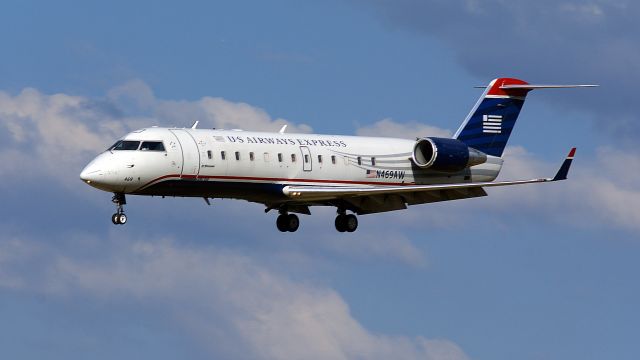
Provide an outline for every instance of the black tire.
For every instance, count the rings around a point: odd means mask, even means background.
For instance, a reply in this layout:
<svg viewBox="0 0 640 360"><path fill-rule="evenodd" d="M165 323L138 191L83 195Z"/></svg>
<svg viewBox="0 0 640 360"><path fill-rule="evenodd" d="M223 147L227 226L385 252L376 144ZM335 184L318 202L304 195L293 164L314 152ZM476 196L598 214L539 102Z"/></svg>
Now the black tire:
<svg viewBox="0 0 640 360"><path fill-rule="evenodd" d="M118 214L113 214L111 219L113 224L116 225L118 225L119 224L118 219Z"/></svg>
<svg viewBox="0 0 640 360"><path fill-rule="evenodd" d="M337 231L341 232L345 232L346 230L346 216L344 215L337 215L335 219L335 227Z"/></svg>
<svg viewBox="0 0 640 360"><path fill-rule="evenodd" d="M118 215L118 224L122 225L126 224L127 220L127 218L125 214L123 213Z"/></svg>
<svg viewBox="0 0 640 360"><path fill-rule="evenodd" d="M298 216L294 214L289 214L287 217L287 228L289 232L294 232L298 230L300 224Z"/></svg>
<svg viewBox="0 0 640 360"><path fill-rule="evenodd" d="M288 216L286 215L282 215L282 214L277 217L277 219L276 224L279 231L283 232L287 232L288 230L287 222L288 218Z"/></svg>
<svg viewBox="0 0 640 360"><path fill-rule="evenodd" d="M350 214L345 216L344 226L347 232L353 232L357 229L358 225L358 221L357 217L353 214Z"/></svg>

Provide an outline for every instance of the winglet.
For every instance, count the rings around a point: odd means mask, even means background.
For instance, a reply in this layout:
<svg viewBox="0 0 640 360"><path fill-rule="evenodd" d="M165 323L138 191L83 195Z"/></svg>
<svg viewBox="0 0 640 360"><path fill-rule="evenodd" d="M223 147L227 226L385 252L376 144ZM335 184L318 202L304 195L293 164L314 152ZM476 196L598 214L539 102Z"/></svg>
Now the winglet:
<svg viewBox="0 0 640 360"><path fill-rule="evenodd" d="M200 122L196 120L193 124L192 123L191 129L196 129L199 123Z"/></svg>
<svg viewBox="0 0 640 360"><path fill-rule="evenodd" d="M287 124L283 125L281 129L279 131L280 134L284 134L287 127Z"/></svg>
<svg viewBox="0 0 640 360"><path fill-rule="evenodd" d="M575 155L576 149L577 148L572 148L556 174L552 180L553 181L565 180L566 179L573 159Z"/></svg>

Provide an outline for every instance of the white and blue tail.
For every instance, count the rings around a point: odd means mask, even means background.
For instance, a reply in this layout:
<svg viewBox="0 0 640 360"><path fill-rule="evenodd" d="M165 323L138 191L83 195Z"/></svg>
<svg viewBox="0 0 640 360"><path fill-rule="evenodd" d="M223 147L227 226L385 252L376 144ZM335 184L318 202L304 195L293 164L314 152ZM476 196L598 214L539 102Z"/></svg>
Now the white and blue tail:
<svg viewBox="0 0 640 360"><path fill-rule="evenodd" d="M528 92L535 89L550 88L590 87L595 85L532 85L522 80L511 78L499 78L494 80L486 87L485 91L455 134L454 138L463 142L468 146L493 156L501 157L523 105Z"/></svg>

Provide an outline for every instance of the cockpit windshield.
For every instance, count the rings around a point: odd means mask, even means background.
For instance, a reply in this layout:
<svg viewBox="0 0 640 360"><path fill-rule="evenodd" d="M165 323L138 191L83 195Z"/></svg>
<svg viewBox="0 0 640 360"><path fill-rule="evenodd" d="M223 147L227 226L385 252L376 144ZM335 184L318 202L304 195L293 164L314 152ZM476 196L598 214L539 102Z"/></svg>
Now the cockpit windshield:
<svg viewBox="0 0 640 360"><path fill-rule="evenodd" d="M160 141L143 141L140 150L147 151L165 151L165 149L162 142Z"/></svg>
<svg viewBox="0 0 640 360"><path fill-rule="evenodd" d="M108 150L137 150L140 144L140 141L139 141L120 140L110 147Z"/></svg>
<svg viewBox="0 0 640 360"><path fill-rule="evenodd" d="M164 152L165 148L162 141L144 141L120 140L107 149L109 151L132 150L151 151L155 151Z"/></svg>

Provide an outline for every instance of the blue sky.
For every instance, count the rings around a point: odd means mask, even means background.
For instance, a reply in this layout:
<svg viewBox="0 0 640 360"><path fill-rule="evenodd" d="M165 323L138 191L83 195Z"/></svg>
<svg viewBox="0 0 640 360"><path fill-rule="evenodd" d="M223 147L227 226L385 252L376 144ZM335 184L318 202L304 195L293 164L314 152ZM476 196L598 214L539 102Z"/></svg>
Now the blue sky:
<svg viewBox="0 0 640 360"><path fill-rule="evenodd" d="M0 346L6 358L193 358L289 359L306 358L526 359L603 358L636 359L640 265L640 189L637 184L640 157L635 140L640 131L634 107L634 87L640 79L640 48L634 24L640 9L631 1L389 1L333 0L321 2L283 0L218 2L6 2L0 15L0 154L4 210L0 222ZM150 125L188 126L196 119L204 126L276 131L286 122L293 130L343 134L382 134L408 136L453 133L479 95L478 86L498 76L516 76L533 83L599 83L600 89L534 92L528 99L507 149L503 180L552 175L571 145L579 148L569 181L557 184L491 190L487 198L413 207L401 212L360 217L360 229L351 236L334 232L332 209L315 209L295 235L278 233L273 214L265 215L261 206L217 199L210 208L198 199L130 198L126 209L131 221L124 228L110 225L111 197L79 182L78 173L91 158L129 130Z"/></svg>

